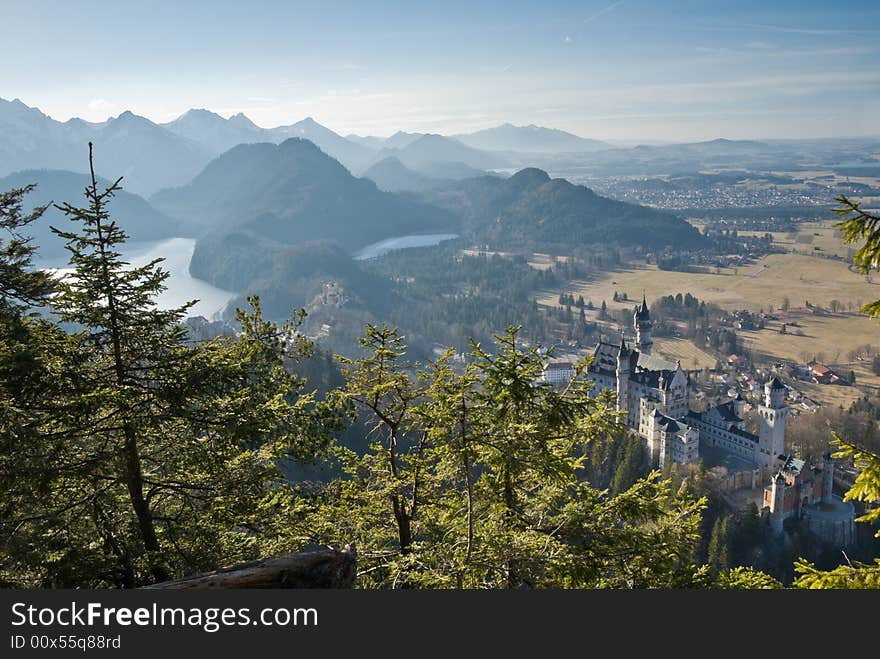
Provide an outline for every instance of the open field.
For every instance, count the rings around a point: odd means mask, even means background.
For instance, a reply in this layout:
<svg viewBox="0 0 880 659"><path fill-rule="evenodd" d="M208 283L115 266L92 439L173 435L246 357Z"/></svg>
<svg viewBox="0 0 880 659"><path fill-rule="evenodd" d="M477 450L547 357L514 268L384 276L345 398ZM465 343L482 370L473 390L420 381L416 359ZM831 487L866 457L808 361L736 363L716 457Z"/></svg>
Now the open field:
<svg viewBox="0 0 880 659"><path fill-rule="evenodd" d="M689 340L682 338L658 338L654 339L653 353L674 361L680 361L682 368L689 370L701 369L705 367L714 368L716 360L712 355L698 348Z"/></svg>
<svg viewBox="0 0 880 659"><path fill-rule="evenodd" d="M815 258L799 254L771 254L761 259L755 264L734 269L721 269L720 274L708 273L690 273L660 270L652 265L632 267L607 273L592 282L574 282L566 291L592 300L598 308L604 299L610 307L631 308L634 302L615 305L612 301L614 292L626 293L630 300L641 300L643 290L650 300L665 295L689 292L701 300L716 303L726 310L779 308L787 297L792 307L804 306L806 301L826 308L834 298L846 305L864 303L880 298L880 282L867 282L865 277L849 270L846 264L839 261ZM555 305L561 290L543 292L537 297L540 304Z"/></svg>
<svg viewBox="0 0 880 659"><path fill-rule="evenodd" d="M808 222L798 225L798 229L795 233L783 232L739 231L741 235L762 236L770 232L775 245L785 250L813 256L826 255L832 255L850 259L855 250L853 246L848 244L843 241L835 224L836 220L818 222Z"/></svg>
<svg viewBox="0 0 880 659"><path fill-rule="evenodd" d="M558 258L562 263L568 260L569 256L555 256L545 253L536 252L529 255L526 262L532 267L539 270L545 270L553 266ZM467 249L463 249L462 253L469 256L500 256L506 258L512 258L515 254L511 252L489 250Z"/></svg>
<svg viewBox="0 0 880 659"><path fill-rule="evenodd" d="M779 333L780 323L769 323L765 329L753 331L738 330L737 334L747 349L760 352L791 361L804 362L815 359L824 363L834 363L849 362L849 352L866 345L880 346L880 323L862 316L846 314L821 316L805 316L787 324L787 334Z"/></svg>
<svg viewBox="0 0 880 659"><path fill-rule="evenodd" d="M846 410L854 401L864 397L865 393L857 386L849 386L821 385L810 382L799 381L796 386L803 394L826 405L842 406Z"/></svg>

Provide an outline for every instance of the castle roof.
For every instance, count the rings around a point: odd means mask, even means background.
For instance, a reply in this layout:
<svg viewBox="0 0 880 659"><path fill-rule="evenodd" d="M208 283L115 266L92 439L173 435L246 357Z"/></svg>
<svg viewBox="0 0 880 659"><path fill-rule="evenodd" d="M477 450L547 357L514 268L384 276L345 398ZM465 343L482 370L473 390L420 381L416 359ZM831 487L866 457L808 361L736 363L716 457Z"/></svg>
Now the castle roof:
<svg viewBox="0 0 880 659"><path fill-rule="evenodd" d="M648 370L657 370L674 371L678 369L678 364L670 361L659 356L651 354L646 354L639 352L637 365L639 369Z"/></svg>
<svg viewBox="0 0 880 659"><path fill-rule="evenodd" d="M806 464L804 460L789 456L780 470L794 477L800 474Z"/></svg>
<svg viewBox="0 0 880 659"><path fill-rule="evenodd" d="M635 314L636 320L648 320L650 319L648 306L644 294L643 295L643 300L641 304L637 309Z"/></svg>
<svg viewBox="0 0 880 659"><path fill-rule="evenodd" d="M588 369L589 372L610 376L616 375L618 357L626 362L625 366L631 371L636 367L637 361L639 355L638 351L633 350L626 348L624 339L621 336L621 343L617 344L601 341L597 344L593 354L593 359Z"/></svg>
<svg viewBox="0 0 880 659"><path fill-rule="evenodd" d="M772 390L778 390L780 389L785 390L786 388L784 384L778 379L775 375L766 385Z"/></svg>
<svg viewBox="0 0 880 659"><path fill-rule="evenodd" d="M736 413L733 401L730 401L726 403L718 405L715 408L722 417L727 421L734 423L740 423L743 419L739 417Z"/></svg>
<svg viewBox="0 0 880 659"><path fill-rule="evenodd" d="M726 417L722 409L731 404L727 403L723 405L711 407L705 412L697 412L689 410L686 417L695 421L705 423L710 426L721 430L753 443L759 443L759 436L755 434L741 429L732 423L735 423ZM717 423L712 423L707 417L713 409L726 421L732 425L717 426ZM733 418L740 419L735 414Z"/></svg>
<svg viewBox="0 0 880 659"><path fill-rule="evenodd" d="M607 342L600 341L595 348L592 361L589 367L589 372L610 376L616 376L617 364L619 358L624 361L630 372L630 380L658 389L661 376L664 380L664 389L669 389L674 373L680 368L679 364L655 355L646 354L637 350L626 347L625 341L622 336L620 345Z"/></svg>
<svg viewBox="0 0 880 659"><path fill-rule="evenodd" d="M652 370L637 368L635 371L630 373L629 380L646 386L651 388L667 390L670 388L674 372L675 371L667 369L659 370Z"/></svg>
<svg viewBox="0 0 880 659"><path fill-rule="evenodd" d="M682 424L670 417L661 413L658 409L655 408L653 415L656 420L656 423L664 427L665 432L673 432L671 433L679 432L682 428Z"/></svg>
<svg viewBox="0 0 880 659"><path fill-rule="evenodd" d="M555 362L551 362L545 365L544 368L545 371L566 370L572 370L573 366L571 362L563 361L559 361Z"/></svg>

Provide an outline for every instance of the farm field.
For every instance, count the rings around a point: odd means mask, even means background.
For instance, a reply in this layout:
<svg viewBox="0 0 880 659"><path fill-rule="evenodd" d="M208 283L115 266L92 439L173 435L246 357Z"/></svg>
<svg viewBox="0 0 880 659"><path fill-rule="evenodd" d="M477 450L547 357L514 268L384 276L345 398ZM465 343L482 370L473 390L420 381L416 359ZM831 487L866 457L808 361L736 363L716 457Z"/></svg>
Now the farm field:
<svg viewBox="0 0 880 659"><path fill-rule="evenodd" d="M689 370L701 369L705 367L714 368L716 360L712 355L696 347L690 340L682 338L676 338L656 337L654 341L653 353L674 361L680 361L682 368Z"/></svg>
<svg viewBox="0 0 880 659"><path fill-rule="evenodd" d="M555 256L546 253L534 252L528 256L527 263L533 268L540 270L545 270L553 266L557 258L563 262L568 260L569 256ZM463 249L462 253L468 256L498 256L506 258L512 258L515 254L511 252L489 250L469 249Z"/></svg>
<svg viewBox="0 0 880 659"><path fill-rule="evenodd" d="M880 282L868 282L865 277L852 271L841 261L817 258L800 254L770 254L752 265L735 268L721 269L719 273L690 273L660 270L654 265L637 266L607 273L591 282L573 282L565 291L592 301L598 307L604 299L609 307L629 308L645 293L650 300L665 295L689 292L701 300L716 303L726 310L745 309L756 311L760 309L779 308L787 297L791 307L804 306L807 301L822 307L829 307L831 300L839 300L843 305L865 303L880 298ZM538 297L539 304L555 305L561 291L543 291ZM616 304L612 301L615 292L626 293L630 302Z"/></svg>
<svg viewBox="0 0 880 659"><path fill-rule="evenodd" d="M799 381L796 386L803 394L826 405L840 406L846 409L856 400L861 398L866 394L857 386L847 386L821 385L810 382L805 382Z"/></svg>
<svg viewBox="0 0 880 659"><path fill-rule="evenodd" d="M819 222L808 222L800 224L797 231L792 233L784 232L740 231L742 235L762 236L769 232L773 237L773 243L783 249L807 255L832 255L850 260L856 249L842 240L834 220Z"/></svg>

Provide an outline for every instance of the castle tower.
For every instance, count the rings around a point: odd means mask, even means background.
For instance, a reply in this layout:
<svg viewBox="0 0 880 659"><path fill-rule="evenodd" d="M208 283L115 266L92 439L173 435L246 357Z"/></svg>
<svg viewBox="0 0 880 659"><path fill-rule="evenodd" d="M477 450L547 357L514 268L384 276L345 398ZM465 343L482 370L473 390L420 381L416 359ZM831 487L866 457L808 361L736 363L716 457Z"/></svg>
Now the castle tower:
<svg viewBox="0 0 880 659"><path fill-rule="evenodd" d="M630 351L626 346L624 335L621 333L621 340L619 350L617 357L616 382L617 386L617 411L627 411L629 406L628 392L630 373L631 370Z"/></svg>
<svg viewBox="0 0 880 659"><path fill-rule="evenodd" d="M764 387L764 404L759 407L760 424L757 460L759 466L772 467L777 456L784 454L785 423L790 409L785 405L785 386L774 376Z"/></svg>
<svg viewBox="0 0 880 659"><path fill-rule="evenodd" d="M627 412L627 425L632 425L629 420L633 413L629 408L629 377L632 370L632 362L629 358L633 351L626 347L626 340L621 332L620 339L620 347L617 353L617 410Z"/></svg>
<svg viewBox="0 0 880 659"><path fill-rule="evenodd" d="M784 474L780 470L773 479L771 487L771 493L770 514L769 518L771 529L777 534L782 534L783 530L784 496L786 481Z"/></svg>
<svg viewBox="0 0 880 659"><path fill-rule="evenodd" d="M639 351L645 354L650 354L653 343L652 340L652 324L646 299L643 293L643 299L642 303L636 310L634 314L634 325L636 333L636 346Z"/></svg>
<svg viewBox="0 0 880 659"><path fill-rule="evenodd" d="M828 452L823 455L823 490L822 501L825 503L833 503L833 488L834 466L834 460Z"/></svg>

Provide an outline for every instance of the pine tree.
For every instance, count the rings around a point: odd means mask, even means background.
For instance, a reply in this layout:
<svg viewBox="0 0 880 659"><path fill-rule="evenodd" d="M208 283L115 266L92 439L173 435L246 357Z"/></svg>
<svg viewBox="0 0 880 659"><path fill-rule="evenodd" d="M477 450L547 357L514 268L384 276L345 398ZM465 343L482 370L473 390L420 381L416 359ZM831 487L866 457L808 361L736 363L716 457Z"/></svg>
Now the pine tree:
<svg viewBox="0 0 880 659"><path fill-rule="evenodd" d="M72 354L72 341L50 320L34 313L32 309L45 307L54 288L54 280L44 271L35 269L32 262L37 247L24 234L32 223L40 219L46 207L38 207L26 214L23 209L24 198L35 186L27 186L0 194L0 271L0 492L4 493L0 499L0 585L36 587L47 583L26 566L44 561L53 536L34 527L40 524L43 504L53 485L53 472L64 464L63 439L56 434L42 434L41 429L54 421L50 401L71 386L58 357Z"/></svg>
<svg viewBox="0 0 880 659"><path fill-rule="evenodd" d="M617 466L611 484L611 493L618 494L630 488L643 475L643 468L644 458L641 441L636 439L632 439L622 443L617 462Z"/></svg>
<svg viewBox="0 0 880 659"><path fill-rule="evenodd" d="M364 357L347 362L349 382L341 395L356 402L374 422L376 441L363 457L344 451L347 475L328 486L305 523L317 541L335 546L352 539L358 548L362 587L453 587L476 588L547 587L663 587L694 582L698 575L689 559L698 538L699 512L705 503L673 491L655 477L639 480L616 496L594 489L585 479L584 459L594 444L617 443L626 430L618 423L611 396L590 397L584 379L576 379L564 390L535 385L543 370L540 348L524 348L515 328L497 338L499 346L490 353L474 343L463 374L451 369L448 355L420 370L407 363L395 331L367 327ZM411 545L402 552L395 508L390 497L399 496L410 516ZM393 427L399 430L396 476L390 473L388 442Z"/></svg>
<svg viewBox="0 0 880 659"><path fill-rule="evenodd" d="M729 562L728 517L717 518L713 526L708 549L708 565L715 574L730 568Z"/></svg>
<svg viewBox="0 0 880 659"><path fill-rule="evenodd" d="M15 454L12 466L32 467L44 484L41 499L28 501L29 510L17 510L8 524L15 524L14 542L30 540L35 550L1 561L7 580L23 584L33 579L49 585L132 587L256 557L276 546L289 522L284 511L292 505L291 488L282 486L277 460L289 455L311 457L326 443L311 396L301 395L303 383L284 369L284 361L308 352L292 325L279 328L262 320L256 299L252 313L239 313L240 337L192 344L180 322L189 306L160 310L154 302L168 276L157 261L131 268L119 252L127 237L110 216L109 205L120 181L100 191L93 170L84 208L62 203L58 207L73 223L73 229L55 231L67 241L72 269L51 299L53 312L74 331L51 357L63 390L47 389L42 404L48 412L33 431L53 452L37 461Z"/></svg>

